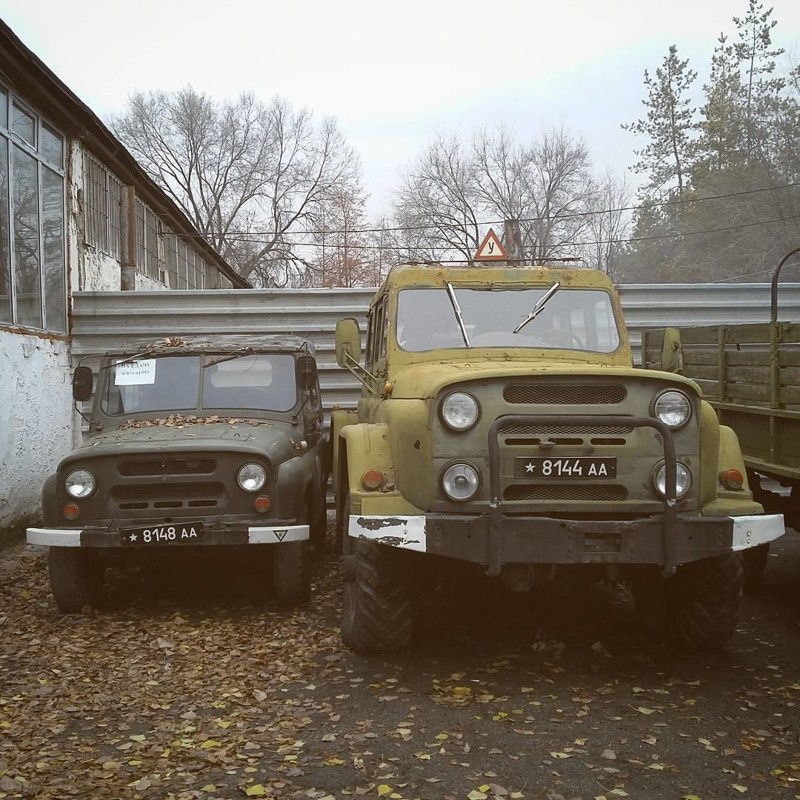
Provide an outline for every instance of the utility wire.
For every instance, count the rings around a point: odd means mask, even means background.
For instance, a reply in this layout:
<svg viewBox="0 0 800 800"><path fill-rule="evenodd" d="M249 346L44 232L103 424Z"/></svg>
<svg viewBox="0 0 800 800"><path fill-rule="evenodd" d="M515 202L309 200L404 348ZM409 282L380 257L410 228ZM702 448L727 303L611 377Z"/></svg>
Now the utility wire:
<svg viewBox="0 0 800 800"><path fill-rule="evenodd" d="M800 187L800 181L768 187L678 200L657 201L608 209L574 212L553 217L542 216L519 218L517 222L532 223L553 219L564 220L627 212L633 212L647 208L685 206L690 204L766 193ZM280 237L291 236L331 236L347 234L365 234L398 233L439 229L439 225L432 223L421 225L397 226L395 227L304 230L288 230L280 232ZM228 232L224 238L228 240L246 240L252 237L276 237L275 231L232 231ZM475 223L475 227L502 225L505 220L488 220ZM206 238L201 234L174 234L182 238Z"/></svg>

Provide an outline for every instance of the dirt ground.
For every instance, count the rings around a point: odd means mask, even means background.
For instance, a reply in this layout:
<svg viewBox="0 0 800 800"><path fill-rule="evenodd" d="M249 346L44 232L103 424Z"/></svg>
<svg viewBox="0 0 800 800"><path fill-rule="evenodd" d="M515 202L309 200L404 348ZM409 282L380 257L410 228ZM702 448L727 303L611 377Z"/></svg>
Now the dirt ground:
<svg viewBox="0 0 800 800"><path fill-rule="evenodd" d="M800 798L800 535L791 532L772 549L762 589L744 600L739 628L725 654L674 653L639 629L623 593L592 592L574 598L568 605L535 605L529 597L481 592L431 599L421 616L412 651L384 657L362 658L343 649L338 634L341 595L337 561L328 555L315 564L313 601L307 608L286 612L272 602L264 564L255 560L183 559L178 553L150 565L109 572L104 606L90 615L68 617L57 612L48 590L46 550L15 544L0 554L0 798L324 798L367 797L483 800L496 797L557 800L611 798Z"/></svg>

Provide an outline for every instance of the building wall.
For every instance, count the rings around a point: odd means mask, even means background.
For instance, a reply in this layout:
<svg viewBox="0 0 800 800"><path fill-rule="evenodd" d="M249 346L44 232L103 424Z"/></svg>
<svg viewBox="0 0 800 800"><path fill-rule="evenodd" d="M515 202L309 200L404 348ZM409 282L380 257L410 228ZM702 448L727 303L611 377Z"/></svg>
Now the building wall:
<svg viewBox="0 0 800 800"><path fill-rule="evenodd" d="M75 424L71 390L70 344L62 311L54 328L45 320L46 331L21 325L16 318L0 318L0 542L10 530L21 527L38 516L40 487L59 461L70 452L76 431L80 436L80 425ZM109 247L96 247L91 240L96 231L88 229L85 166L89 157L82 141L64 137L64 228L63 257L66 282L62 301L71 315L72 293L76 291L112 292L121 289L121 248L117 244L115 256ZM168 283L168 275L159 281L143 266L135 271L135 291L165 290ZM15 270L7 250L0 247L0 258L6 258L6 277ZM109 204L108 216L120 217L120 207ZM40 125L51 124L30 105ZM4 295L8 303L10 281L7 277L0 285L6 287ZM0 80L0 101L9 95ZM0 214L0 225L9 225L8 215ZM5 142L14 141L6 131ZM201 268L212 270L203 260ZM27 99L14 94L23 103ZM0 116L0 123L9 119Z"/></svg>
<svg viewBox="0 0 800 800"><path fill-rule="evenodd" d="M70 451L74 442L73 406L71 396L71 374L69 346L67 340L49 336L0 330L0 462L0 532L36 518L39 513L39 489L54 465Z"/></svg>

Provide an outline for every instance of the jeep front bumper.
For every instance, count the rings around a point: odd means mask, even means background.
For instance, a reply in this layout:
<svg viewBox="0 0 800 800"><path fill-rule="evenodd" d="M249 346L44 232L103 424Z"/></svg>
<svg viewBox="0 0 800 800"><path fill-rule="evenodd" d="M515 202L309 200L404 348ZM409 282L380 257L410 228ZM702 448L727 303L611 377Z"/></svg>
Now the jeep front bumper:
<svg viewBox="0 0 800 800"><path fill-rule="evenodd" d="M309 526L292 524L268 526L229 525L215 526L206 524L202 538L197 541L165 541L152 543L158 546L179 546L190 544L194 546L279 544L294 541L305 541L309 539ZM124 531L87 526L80 528L27 528L26 535L28 544L56 547L122 548L127 549L136 548L137 544L124 541ZM149 544L141 543L137 546L145 547Z"/></svg>
<svg viewBox="0 0 800 800"><path fill-rule="evenodd" d="M678 515L666 525L663 517L650 517L634 520L568 520L545 517L508 515L481 516L431 513L426 515L388 516L352 514L348 520L349 537L362 538L403 549L439 555L486 566L489 575L498 575L503 564L603 564L660 565L668 569L690 562L726 553L743 550L775 540L785 533L783 515L761 515L706 517Z"/></svg>

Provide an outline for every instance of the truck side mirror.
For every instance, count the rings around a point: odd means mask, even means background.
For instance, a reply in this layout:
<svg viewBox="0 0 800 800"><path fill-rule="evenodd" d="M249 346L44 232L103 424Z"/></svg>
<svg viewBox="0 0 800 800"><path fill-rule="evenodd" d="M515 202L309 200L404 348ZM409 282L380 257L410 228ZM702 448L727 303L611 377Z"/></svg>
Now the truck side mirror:
<svg viewBox="0 0 800 800"><path fill-rule="evenodd" d="M316 387L317 379L317 365L315 359L311 356L299 356L296 361L296 378L299 388L306 391L312 390Z"/></svg>
<svg viewBox="0 0 800 800"><path fill-rule="evenodd" d="M361 335L357 320L353 318L347 318L337 322L335 334L336 362L341 367L352 368L354 362L359 365L361 354Z"/></svg>
<svg viewBox="0 0 800 800"><path fill-rule="evenodd" d="M661 357L661 370L681 374L683 370L683 363L681 339L679 329L672 327L664 328L664 334Z"/></svg>
<svg viewBox="0 0 800 800"><path fill-rule="evenodd" d="M77 366L73 373L72 386L73 398L79 402L87 401L91 398L93 387L93 376L91 368L87 366Z"/></svg>

